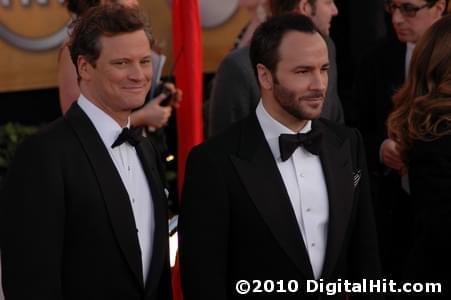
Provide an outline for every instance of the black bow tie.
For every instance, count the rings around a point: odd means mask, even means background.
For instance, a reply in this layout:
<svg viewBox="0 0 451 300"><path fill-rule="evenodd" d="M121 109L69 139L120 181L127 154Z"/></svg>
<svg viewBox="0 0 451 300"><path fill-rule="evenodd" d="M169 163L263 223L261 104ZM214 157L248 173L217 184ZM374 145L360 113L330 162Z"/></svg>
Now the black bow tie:
<svg viewBox="0 0 451 300"><path fill-rule="evenodd" d="M138 145L140 141L140 137L138 133L137 134L136 129L130 129L126 127L122 129L122 131L111 147L114 148L126 142L133 146L137 146Z"/></svg>
<svg viewBox="0 0 451 300"><path fill-rule="evenodd" d="M287 134L281 134L279 137L279 145L281 157L282 161L285 161L290 158L293 153L297 147L302 146L311 153L317 155L320 153L321 137L322 135L320 131L315 131L313 130L307 133Z"/></svg>

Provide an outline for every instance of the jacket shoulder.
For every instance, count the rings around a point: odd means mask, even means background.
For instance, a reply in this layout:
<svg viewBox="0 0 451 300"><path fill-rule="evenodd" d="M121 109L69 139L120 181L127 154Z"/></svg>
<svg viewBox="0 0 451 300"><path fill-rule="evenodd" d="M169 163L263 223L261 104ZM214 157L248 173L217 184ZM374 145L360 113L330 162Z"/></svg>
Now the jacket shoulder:
<svg viewBox="0 0 451 300"><path fill-rule="evenodd" d="M238 145L241 138L243 126L245 126L245 121L249 118L246 118L237 122L236 122L226 129L216 135L209 138L201 144L192 148L202 152L204 151L208 153L214 153L215 155L219 155L223 154L226 155L236 153L238 149Z"/></svg>
<svg viewBox="0 0 451 300"><path fill-rule="evenodd" d="M360 135L357 129L341 124L335 122L327 119L322 118L315 121L317 122L326 130L334 135L338 138L343 141L351 137L351 138L357 135L361 136Z"/></svg>
<svg viewBox="0 0 451 300"><path fill-rule="evenodd" d="M23 143L19 147L28 147L36 149L37 148L44 150L50 148L57 149L69 139L71 139L70 130L63 117L61 117L39 129L36 133L25 139Z"/></svg>

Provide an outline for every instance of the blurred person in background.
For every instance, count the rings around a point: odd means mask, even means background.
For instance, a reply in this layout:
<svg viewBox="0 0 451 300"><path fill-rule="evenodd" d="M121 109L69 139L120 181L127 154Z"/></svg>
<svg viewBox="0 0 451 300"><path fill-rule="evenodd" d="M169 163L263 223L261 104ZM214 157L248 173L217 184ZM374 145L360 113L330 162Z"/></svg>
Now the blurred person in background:
<svg viewBox="0 0 451 300"><path fill-rule="evenodd" d="M238 36L235 42L232 50L238 49L244 47L249 46L252 36L255 30L260 24L266 20L268 13L267 0L239 0L239 6L246 9L250 17L250 20L241 31Z"/></svg>
<svg viewBox="0 0 451 300"><path fill-rule="evenodd" d="M411 215L411 200L409 196L408 179L406 175L404 162L401 158L396 142L387 137L387 130L386 123L389 112L393 109L392 97L403 83L409 70L411 57L416 44L429 27L441 18L446 11L447 0L387 0L385 3L386 11L391 14L392 25L396 35L382 39L364 55L355 81L353 95L353 102L358 112L357 126L362 133L366 149L377 222L384 268L389 275L398 277L402 268L401 263L412 238L409 231L412 220Z"/></svg>
<svg viewBox="0 0 451 300"><path fill-rule="evenodd" d="M439 298L449 297L451 290L450 272L451 268L451 110L451 16L446 16L434 24L418 41L413 53L411 67L406 82L394 97L395 108L388 118L388 135L396 144L409 179L412 205L413 224L410 230L413 237L413 241L404 257L403 264L403 280L426 282L442 282L442 293ZM434 299L438 295L428 294L426 299ZM406 299L413 299L410 294Z"/></svg>

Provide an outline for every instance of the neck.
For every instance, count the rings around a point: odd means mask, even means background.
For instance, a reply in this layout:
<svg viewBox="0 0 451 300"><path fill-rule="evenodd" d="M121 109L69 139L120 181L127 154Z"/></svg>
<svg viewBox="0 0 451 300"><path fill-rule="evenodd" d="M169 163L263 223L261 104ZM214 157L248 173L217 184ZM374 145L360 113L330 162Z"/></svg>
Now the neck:
<svg viewBox="0 0 451 300"><path fill-rule="evenodd" d="M277 104L275 99L265 99L262 95L262 102L263 106L270 116L277 121L294 132L300 132L306 125L308 120L301 120L295 117L282 108L281 106Z"/></svg>
<svg viewBox="0 0 451 300"><path fill-rule="evenodd" d="M104 102L102 101L97 97L93 94L88 91L81 89L83 95L93 104L103 111L108 115L122 128L126 127L128 124L130 114L131 116L131 111L116 111L114 110L110 107L104 104Z"/></svg>

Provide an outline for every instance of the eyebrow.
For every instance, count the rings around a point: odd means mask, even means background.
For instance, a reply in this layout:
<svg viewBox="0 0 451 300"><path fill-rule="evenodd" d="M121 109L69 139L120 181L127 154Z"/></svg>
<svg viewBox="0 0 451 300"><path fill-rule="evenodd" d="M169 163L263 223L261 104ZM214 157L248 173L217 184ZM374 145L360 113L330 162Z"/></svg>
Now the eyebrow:
<svg viewBox="0 0 451 300"><path fill-rule="evenodd" d="M292 70L293 71L300 69L305 69L310 70L315 68L314 66L308 65L300 65L293 67ZM321 68L325 68L325 67L329 68L330 67L330 63L326 63L326 64L321 65Z"/></svg>
<svg viewBox="0 0 451 300"><path fill-rule="evenodd" d="M131 60L130 58L126 57L117 57L119 58L114 58L110 60L112 62L120 60L129 60L127 61ZM145 56L138 59L140 60L147 59L151 60L151 55L147 55Z"/></svg>

